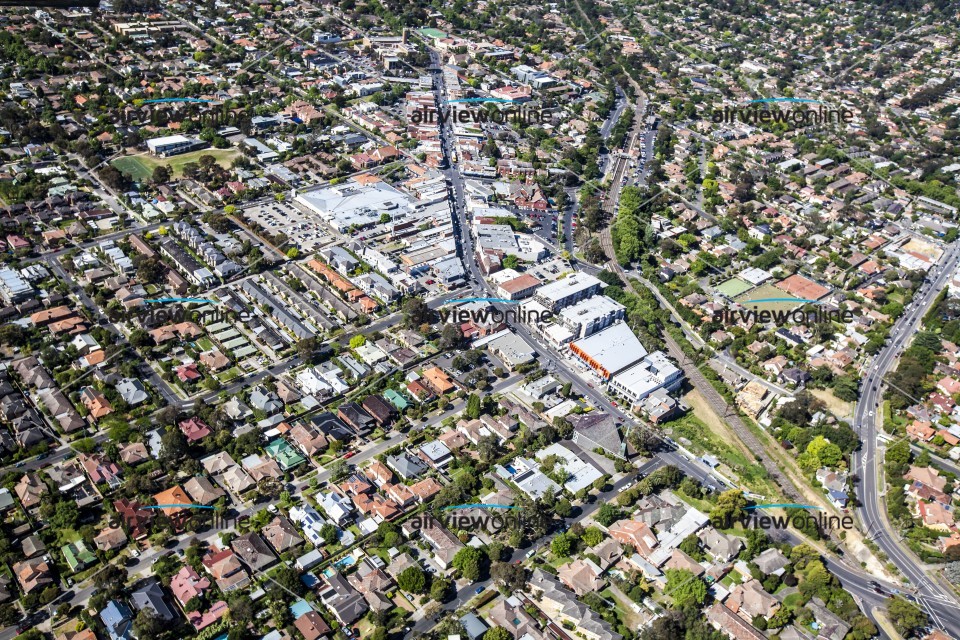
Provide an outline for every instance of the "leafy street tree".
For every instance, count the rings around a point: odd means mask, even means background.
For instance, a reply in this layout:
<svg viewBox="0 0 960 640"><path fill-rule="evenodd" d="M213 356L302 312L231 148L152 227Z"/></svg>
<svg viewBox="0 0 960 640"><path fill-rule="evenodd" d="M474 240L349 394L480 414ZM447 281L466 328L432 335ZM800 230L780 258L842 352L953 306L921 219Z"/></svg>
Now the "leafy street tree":
<svg viewBox="0 0 960 640"><path fill-rule="evenodd" d="M473 582L480 580L484 570L487 558L484 552L473 547L465 547L459 550L453 559L452 564L458 571L462 577Z"/></svg>
<svg viewBox="0 0 960 640"><path fill-rule="evenodd" d="M366 344L367 340L365 336L359 334L352 337L349 342L350 349L356 349Z"/></svg>
<svg viewBox="0 0 960 640"><path fill-rule="evenodd" d="M611 503L604 503L597 511L596 519L598 523L606 527L621 519L623 516L621 510Z"/></svg>
<svg viewBox="0 0 960 640"><path fill-rule="evenodd" d="M929 623L926 614L918 607L904 598L898 597L894 597L887 600L887 611L888 617L893 623L898 633L905 637L910 637Z"/></svg>
<svg viewBox="0 0 960 640"><path fill-rule="evenodd" d="M163 636L167 625L153 610L146 608L138 612L133 623L133 628L137 638L158 638Z"/></svg>
<svg viewBox="0 0 960 640"><path fill-rule="evenodd" d="M492 579L499 585L512 592L523 589L527 581L527 570L523 565L506 562L499 562L493 564L490 571Z"/></svg>
<svg viewBox="0 0 960 640"><path fill-rule="evenodd" d="M743 494L739 489L732 489L722 493L718 498L716 503L710 514L710 519L717 526L726 527L730 523L740 518L747 503L746 499Z"/></svg>
<svg viewBox="0 0 960 640"><path fill-rule="evenodd" d="M404 316L403 323L408 328L416 330L425 324L431 324L434 320L434 313L421 298L415 297L411 297L406 300L403 305L403 312Z"/></svg>
<svg viewBox="0 0 960 640"><path fill-rule="evenodd" d="M468 395L465 412L468 417L472 419L476 419L480 417L482 409L482 402L480 397L472 393Z"/></svg>
<svg viewBox="0 0 960 640"><path fill-rule="evenodd" d="M451 599L452 593L452 588L453 583L449 580L445 578L434 578L430 588L430 598L441 603L446 602Z"/></svg>

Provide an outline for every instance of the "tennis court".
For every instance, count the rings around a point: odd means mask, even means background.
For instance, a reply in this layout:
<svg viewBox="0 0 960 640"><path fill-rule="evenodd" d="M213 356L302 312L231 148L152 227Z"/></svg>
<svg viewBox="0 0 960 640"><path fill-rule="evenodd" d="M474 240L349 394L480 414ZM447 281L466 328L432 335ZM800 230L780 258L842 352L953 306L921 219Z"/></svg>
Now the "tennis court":
<svg viewBox="0 0 960 640"><path fill-rule="evenodd" d="M738 278L732 278L717 286L716 290L726 297L732 299L752 289L753 285L745 281Z"/></svg>
<svg viewBox="0 0 960 640"><path fill-rule="evenodd" d="M759 311L766 310L788 310L796 308L801 303L799 299L770 284L764 284L737 298L734 300L745 308ZM765 299L776 299L776 302L765 302L754 304L749 303L753 300L763 300Z"/></svg>

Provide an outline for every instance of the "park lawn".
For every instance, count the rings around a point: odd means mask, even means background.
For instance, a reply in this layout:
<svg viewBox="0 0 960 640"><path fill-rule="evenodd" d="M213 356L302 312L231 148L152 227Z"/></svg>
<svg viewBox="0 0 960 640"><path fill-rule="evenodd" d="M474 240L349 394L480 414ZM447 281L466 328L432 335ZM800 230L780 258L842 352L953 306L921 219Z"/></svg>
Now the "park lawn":
<svg viewBox="0 0 960 640"><path fill-rule="evenodd" d="M138 182L144 182L149 181L152 176L153 168L158 165L149 163L146 156L124 156L113 161L112 165L122 173L131 179ZM149 158L151 161L155 159Z"/></svg>
<svg viewBox="0 0 960 640"><path fill-rule="evenodd" d="M174 177L181 177L183 168L187 163L199 161L200 156L205 155L213 156L219 165L228 169L233 160L240 155L240 151L236 149L221 149L209 148L167 158L155 157L145 153L118 158L112 162L114 167L135 181L143 182L151 179L154 170L157 166L166 165L171 169Z"/></svg>

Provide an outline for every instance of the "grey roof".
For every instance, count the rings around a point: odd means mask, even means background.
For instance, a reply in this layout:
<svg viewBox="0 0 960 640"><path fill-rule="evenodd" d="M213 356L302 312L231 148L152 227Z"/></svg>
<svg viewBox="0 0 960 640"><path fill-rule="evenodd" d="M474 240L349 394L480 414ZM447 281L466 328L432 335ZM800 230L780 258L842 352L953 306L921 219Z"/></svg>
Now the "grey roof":
<svg viewBox="0 0 960 640"><path fill-rule="evenodd" d="M465 630L470 640L476 640L483 635L488 630L488 626L475 614L471 612L464 615L459 619Z"/></svg>
<svg viewBox="0 0 960 640"><path fill-rule="evenodd" d="M150 609L161 619L165 621L169 621L173 620L177 617L173 610L167 605L164 599L164 594L159 583L155 581L152 581L131 594L131 600L134 607L139 611L146 609Z"/></svg>
<svg viewBox="0 0 960 640"><path fill-rule="evenodd" d="M622 442L615 418L611 415L596 413L581 415L572 415L566 419L573 424L574 430L573 441L589 450L599 447L614 455L621 455Z"/></svg>
<svg viewBox="0 0 960 640"><path fill-rule="evenodd" d="M252 532L245 535L234 538L230 545L232 549L244 563L256 570L262 569L273 564L277 559L264 540L256 532Z"/></svg>
<svg viewBox="0 0 960 640"><path fill-rule="evenodd" d="M405 452L400 455L391 456L387 458L387 465L405 479L418 477L428 470L427 465L421 460Z"/></svg>

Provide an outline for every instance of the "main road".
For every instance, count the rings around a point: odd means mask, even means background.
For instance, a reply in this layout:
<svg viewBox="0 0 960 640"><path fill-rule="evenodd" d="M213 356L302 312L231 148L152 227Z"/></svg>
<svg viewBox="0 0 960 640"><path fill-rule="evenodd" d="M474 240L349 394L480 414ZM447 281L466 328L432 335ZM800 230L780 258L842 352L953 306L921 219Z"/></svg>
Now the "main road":
<svg viewBox="0 0 960 640"><path fill-rule="evenodd" d="M887 342L873 360L862 381L860 397L854 412L854 424L861 441L861 448L853 454L852 467L861 479L854 487L859 505L856 512L867 534L889 558L916 590L922 605L936 626L946 631L954 638L960 638L960 611L954 594L950 594L928 574L921 561L903 543L899 534L889 522L882 497L885 481L880 472L883 462L883 450L879 448L877 424L881 413L882 395L885 378L895 365L902 351L920 328L922 319L955 272L960 261L960 243L955 242L947 246L945 252L899 320L894 324Z"/></svg>
<svg viewBox="0 0 960 640"><path fill-rule="evenodd" d="M458 252L463 261L472 289L479 295L496 295L485 282L473 256L472 241L466 216L464 197L464 180L452 158L454 141L452 129L447 125L441 128L441 139L448 164L444 173L448 181L453 211L453 220ZM858 567L852 567L841 560L826 555L824 560L829 570L858 601L871 618L873 608L879 608L896 587L875 579ZM920 588L916 594L937 625L960 639L960 608L936 586L924 580L922 572L913 562L904 557L905 571ZM573 388L596 406L629 424L634 422L596 389L586 385L560 354L553 352L551 348L539 343L521 323L511 323L513 329L531 344L536 344L548 367L563 373L573 384ZM951 247L941 263L952 267L936 271L936 282L922 291L922 297L907 310L917 322L944 284L960 256L960 245ZM663 447L648 465L673 464L705 483L709 482L710 474L678 450L672 442L664 440ZM475 595L478 588L489 586L490 581L465 586L459 589L456 597L443 608L448 612L463 606ZM443 106L447 99L438 55L431 51L438 106ZM575 521L585 518L604 500L609 499L629 480L625 478L617 482L612 492L603 493L598 501L584 506L583 511ZM433 627L433 620L419 620L405 635L405 639L421 635ZM902 320L895 330L901 337L911 334ZM784 531L791 543L798 544L801 540ZM510 561L522 560L524 555L517 550ZM532 545L535 550L546 540L541 538ZM888 552L891 558L897 558L896 552ZM646 464L640 474L650 471ZM722 487L723 481L717 480L715 484ZM878 583L882 593L877 593ZM866 485L866 480L858 489Z"/></svg>

